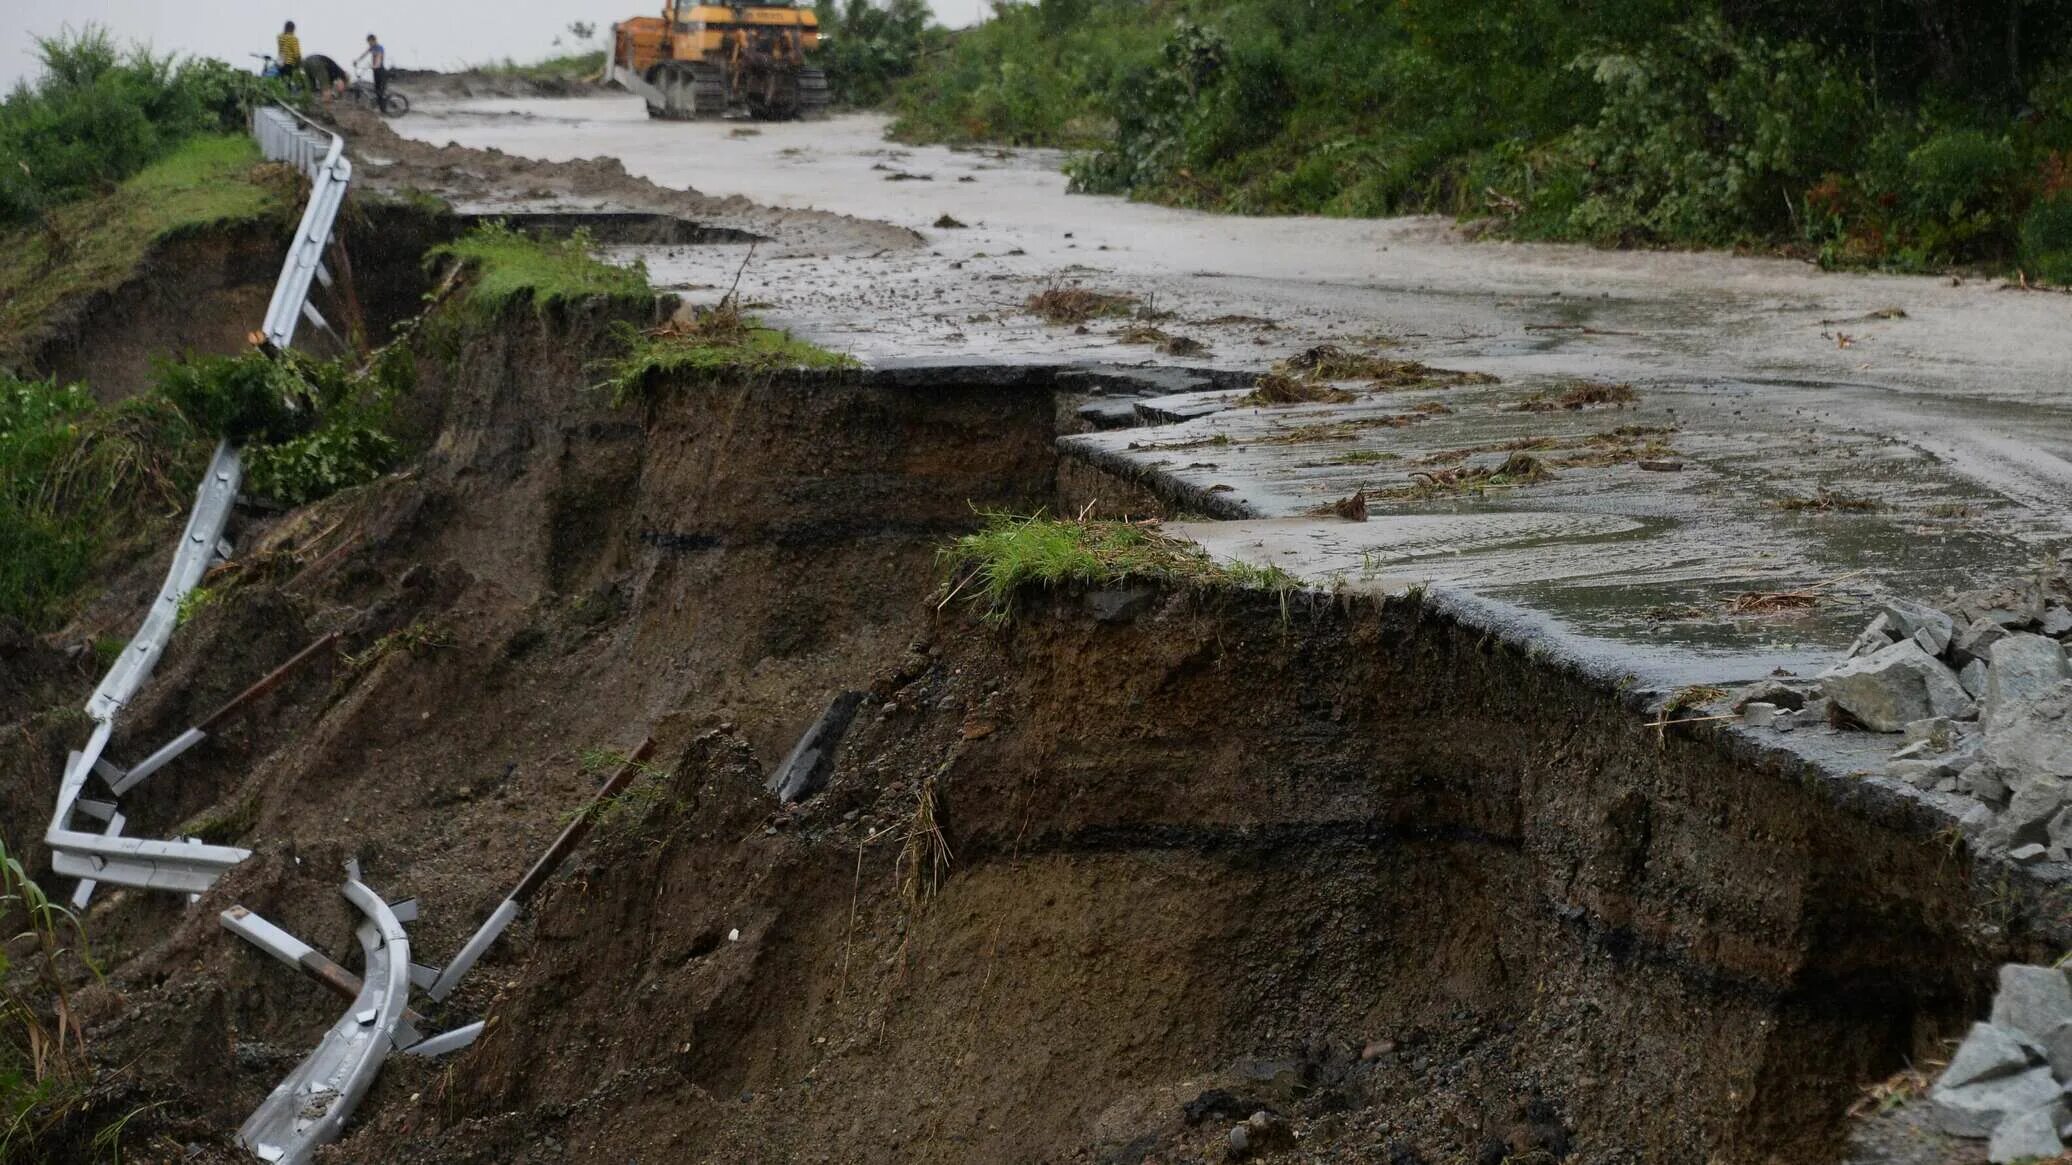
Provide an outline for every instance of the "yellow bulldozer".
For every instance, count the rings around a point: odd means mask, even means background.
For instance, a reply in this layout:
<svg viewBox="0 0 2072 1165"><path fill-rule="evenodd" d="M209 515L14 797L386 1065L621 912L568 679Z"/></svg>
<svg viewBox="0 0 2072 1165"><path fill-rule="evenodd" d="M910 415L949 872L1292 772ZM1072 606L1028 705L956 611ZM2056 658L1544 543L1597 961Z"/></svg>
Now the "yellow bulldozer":
<svg viewBox="0 0 2072 1165"><path fill-rule="evenodd" d="M644 98L651 117L689 119L744 116L762 120L783 120L818 115L826 110L828 94L825 72L806 63L820 41L817 16L812 7L781 0L747 4L699 4L667 0L661 17L639 17L614 25L609 78Z"/></svg>

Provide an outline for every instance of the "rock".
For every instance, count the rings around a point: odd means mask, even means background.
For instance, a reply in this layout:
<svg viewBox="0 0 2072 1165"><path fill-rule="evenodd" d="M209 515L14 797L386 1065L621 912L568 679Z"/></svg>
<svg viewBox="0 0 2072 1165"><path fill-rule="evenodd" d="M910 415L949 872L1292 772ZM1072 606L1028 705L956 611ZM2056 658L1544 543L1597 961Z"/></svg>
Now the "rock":
<svg viewBox="0 0 2072 1165"><path fill-rule="evenodd" d="M1954 791L1960 766L1954 765L1948 757L1932 756L1918 759L1894 759L1887 762L1885 773L1890 778L1902 781L1917 788L1930 789L1947 780Z"/></svg>
<svg viewBox="0 0 2072 1165"><path fill-rule="evenodd" d="M2046 636L2062 637L2072 633L2072 608L2054 605L2046 608L2039 625L2040 632Z"/></svg>
<svg viewBox="0 0 2072 1165"><path fill-rule="evenodd" d="M2072 666L2068 666L2064 648L2051 638L2017 632L1994 644L1990 652L1986 693L1983 697L1984 719L1989 725L2015 704L2038 697L2072 675Z"/></svg>
<svg viewBox="0 0 2072 1165"><path fill-rule="evenodd" d="M2042 860L2047 856L2048 850L2042 845L2031 843L2017 847L2010 851L2008 855L2010 859L2018 864L2033 864Z"/></svg>
<svg viewBox="0 0 2072 1165"><path fill-rule="evenodd" d="M1987 687L1988 667L1982 659L1972 659L1957 673L1960 684L1970 696L1976 699L1983 699Z"/></svg>
<svg viewBox="0 0 2072 1165"><path fill-rule="evenodd" d="M1292 1148L1295 1142L1292 1128L1284 1118L1267 1111L1259 1111L1252 1114L1241 1128L1246 1131L1249 1151L1255 1154L1277 1152Z"/></svg>
<svg viewBox="0 0 2072 1165"><path fill-rule="evenodd" d="M1995 821L1994 810L1985 804L1978 804L1970 807L1959 818L1958 825L1968 836L1977 837L1992 827Z"/></svg>
<svg viewBox="0 0 2072 1165"><path fill-rule="evenodd" d="M2008 964L1999 968L1999 983L1991 1013L1991 1022L2017 1035L2040 1042L2061 1024L2072 1020L2072 983L2063 971L2047 966Z"/></svg>
<svg viewBox="0 0 2072 1165"><path fill-rule="evenodd" d="M1966 661L1986 659L1992 645L2007 636L2008 632L2000 624L1987 619L1977 619L1970 622L1954 639L1951 646L1953 655Z"/></svg>
<svg viewBox="0 0 2072 1165"><path fill-rule="evenodd" d="M1883 609L1883 614L1896 638L1916 638L1926 631L1930 641L1939 645L1931 649L1923 645L1932 654L1938 654L1947 647L1955 631L1954 621L1948 614L1921 603L1895 599L1887 602Z"/></svg>
<svg viewBox="0 0 2072 1165"><path fill-rule="evenodd" d="M1758 701L1746 704L1741 710L1745 725L1751 728L1772 728L1783 710L1774 704Z"/></svg>
<svg viewBox="0 0 2072 1165"><path fill-rule="evenodd" d="M1935 1087L1929 1095L1940 1128L1953 1136L1979 1138L1989 1137L2006 1116L2017 1113L2027 1113L2059 1099L2060 1088L2048 1066L2039 1065L2012 1075L1992 1078L1953 1088Z"/></svg>
<svg viewBox="0 0 2072 1165"><path fill-rule="evenodd" d="M1242 1160L1250 1155L1252 1148L1250 1141L1250 1131L1247 1125L1239 1124L1232 1127L1227 1136L1228 1152L1231 1159Z"/></svg>
<svg viewBox="0 0 2072 1165"><path fill-rule="evenodd" d="M2057 815L2067 796L2067 782L2051 776L2027 773L2015 773L2008 778L2010 793L2008 805L1989 833L1988 844L1994 848L2007 848L2030 843L2047 843L2048 837L2047 824Z"/></svg>
<svg viewBox="0 0 2072 1165"><path fill-rule="evenodd" d="M1235 1074L1245 1085L1248 1092L1283 1102L1294 1102L1310 1093L1315 1076L1315 1065L1304 1061L1245 1058L1237 1062Z"/></svg>
<svg viewBox="0 0 2072 1165"><path fill-rule="evenodd" d="M1938 716L1910 722L1903 727L1904 738L1911 743L1926 743L1935 752L1949 751L1956 739L1955 723L1949 718Z"/></svg>
<svg viewBox="0 0 2072 1165"><path fill-rule="evenodd" d="M1944 1072L1935 1083L1938 1088L1953 1088L2022 1071L2032 1066L2029 1050L2015 1034L1989 1023L1974 1023L1966 1037L1956 1050Z"/></svg>
<svg viewBox="0 0 2072 1165"><path fill-rule="evenodd" d="M1988 723L1982 757L2004 771L2011 786L2017 777L2044 776L2072 781L2072 681L2064 681L2039 697L2003 711L1999 719Z"/></svg>
<svg viewBox="0 0 2072 1165"><path fill-rule="evenodd" d="M1998 804L2004 803L2010 795L2009 789L1999 770L1988 762L1976 761L1963 770L1959 778L1960 784L1969 795L1982 801Z"/></svg>
<svg viewBox="0 0 2072 1165"><path fill-rule="evenodd" d="M1853 658L1820 674L1822 693L1874 731L1899 732L1909 722L1933 716L1949 716L1959 711L1969 701L1952 672L1911 640L1905 640L1864 656Z"/></svg>
<svg viewBox="0 0 2072 1165"><path fill-rule="evenodd" d="M2056 1076L2061 1080L2072 1079L2072 1021L2057 1026L2042 1042L2043 1051Z"/></svg>
<svg viewBox="0 0 2072 1165"><path fill-rule="evenodd" d="M1846 655L1850 658L1871 654L1888 646L1898 637L1887 615L1881 614L1872 620L1853 642Z"/></svg>
<svg viewBox="0 0 2072 1165"><path fill-rule="evenodd" d="M1766 679L1744 687L1734 694L1731 706L1736 713L1745 713L1747 706L1753 703L1766 703L1776 708L1795 711L1804 707L1807 700L1805 691L1776 679Z"/></svg>
<svg viewBox="0 0 2072 1165"><path fill-rule="evenodd" d="M2056 1158L2066 1147L2057 1132L2066 1112L2064 1104L2057 1099L2003 1120L1992 1134L1988 1149L1988 1160L1996 1165L2006 1165L2015 1162Z"/></svg>

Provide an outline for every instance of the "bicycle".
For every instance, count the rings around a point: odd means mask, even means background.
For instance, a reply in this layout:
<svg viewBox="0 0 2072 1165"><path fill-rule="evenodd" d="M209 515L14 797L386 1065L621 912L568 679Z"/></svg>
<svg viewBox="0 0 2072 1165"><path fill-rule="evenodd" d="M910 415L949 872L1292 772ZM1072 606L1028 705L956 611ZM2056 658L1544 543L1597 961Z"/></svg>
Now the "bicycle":
<svg viewBox="0 0 2072 1165"><path fill-rule="evenodd" d="M347 85L346 95L357 103L377 108L380 113L391 118L407 115L411 107L408 98L390 87L378 102L375 87L370 79L356 78Z"/></svg>

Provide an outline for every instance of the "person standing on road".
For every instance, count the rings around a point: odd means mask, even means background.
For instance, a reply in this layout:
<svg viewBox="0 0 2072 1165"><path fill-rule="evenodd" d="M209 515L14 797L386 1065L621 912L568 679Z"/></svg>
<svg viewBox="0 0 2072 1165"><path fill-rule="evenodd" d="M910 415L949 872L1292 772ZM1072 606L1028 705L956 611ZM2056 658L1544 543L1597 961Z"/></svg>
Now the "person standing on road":
<svg viewBox="0 0 2072 1165"><path fill-rule="evenodd" d="M285 21L283 31L277 36L276 65L277 75L291 79L297 76L302 59L302 54L294 20Z"/></svg>
<svg viewBox="0 0 2072 1165"><path fill-rule="evenodd" d="M366 38L367 49L352 61L356 67L362 59L367 59L372 72L377 109L385 102L388 74L385 47L380 44L375 34L369 33Z"/></svg>

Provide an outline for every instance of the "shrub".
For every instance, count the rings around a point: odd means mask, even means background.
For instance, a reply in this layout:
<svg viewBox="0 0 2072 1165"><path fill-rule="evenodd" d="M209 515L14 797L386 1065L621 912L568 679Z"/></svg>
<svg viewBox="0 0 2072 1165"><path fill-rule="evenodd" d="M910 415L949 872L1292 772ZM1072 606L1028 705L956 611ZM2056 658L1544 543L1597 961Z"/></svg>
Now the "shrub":
<svg viewBox="0 0 2072 1165"><path fill-rule="evenodd" d="M211 130L239 129L243 107L254 99L285 97L280 86L213 60L182 62L138 48L118 50L107 30L90 24L82 31L36 42L43 71L34 83L22 82L0 104L0 155L10 162L0 173L0 224L27 222L47 208L105 189L161 157L190 135Z"/></svg>
<svg viewBox="0 0 2072 1165"><path fill-rule="evenodd" d="M2020 257L2022 266L2031 277L2055 284L2072 284L2072 194L2061 194L2038 201L2022 220L2020 232Z"/></svg>

